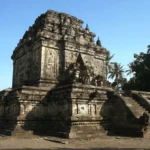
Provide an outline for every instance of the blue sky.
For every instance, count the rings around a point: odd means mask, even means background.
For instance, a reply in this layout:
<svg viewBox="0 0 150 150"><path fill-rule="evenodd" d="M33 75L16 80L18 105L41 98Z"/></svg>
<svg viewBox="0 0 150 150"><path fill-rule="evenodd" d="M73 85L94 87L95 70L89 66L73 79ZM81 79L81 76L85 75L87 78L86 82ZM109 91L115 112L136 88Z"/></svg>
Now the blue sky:
<svg viewBox="0 0 150 150"><path fill-rule="evenodd" d="M95 33L99 36L103 46L109 50L110 50L112 54L115 54L113 61L120 63L126 67L128 63L133 60L133 53L147 52L147 47L150 43L150 0L86 0L21 0L0 0L0 64L0 90L11 87L12 83L12 79L13 63L10 57L11 57L13 51L20 39L28 28L30 26L34 23L34 21L40 14L45 12L50 9L55 10L60 12L64 12L75 16L84 21L83 27L85 27L85 24L88 24L91 31Z"/></svg>

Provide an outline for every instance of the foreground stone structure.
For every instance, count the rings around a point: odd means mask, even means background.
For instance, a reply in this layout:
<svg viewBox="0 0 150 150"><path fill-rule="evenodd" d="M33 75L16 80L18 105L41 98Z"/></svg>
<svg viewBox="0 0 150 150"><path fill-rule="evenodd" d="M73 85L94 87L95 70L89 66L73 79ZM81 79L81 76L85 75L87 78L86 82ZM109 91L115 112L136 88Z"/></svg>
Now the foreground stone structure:
<svg viewBox="0 0 150 150"><path fill-rule="evenodd" d="M107 134L112 134L113 129L128 130L131 124L134 124L131 129L135 129L135 133L140 130L142 132L144 125L138 122L139 118L131 123L127 116L131 111L127 109L129 104L123 102L124 98L117 96L114 102L114 96L108 96L108 91L111 92L113 91L106 80L105 62L107 54L107 50L103 48L99 39L94 43L95 34L91 32L87 24L85 29L82 27L83 21L64 13L60 13L53 11L48 11L36 19L34 24L25 33L15 49L12 56L13 62L13 82L12 89L7 89L0 92L0 133L21 136L26 136L36 134L40 134L57 135L69 138L88 137L92 137L103 136ZM123 105L124 109L118 109L116 106L121 103ZM122 126L119 121L126 123L126 126ZM130 118L136 117L133 113ZM124 115L119 116L120 112Z"/></svg>
<svg viewBox="0 0 150 150"><path fill-rule="evenodd" d="M36 133L40 132L52 134L60 134L66 137L72 137L93 136L91 135L97 136L104 133L104 129L100 126L100 122L102 119L100 116L101 105L107 100L106 92L108 88L104 87L107 83L105 79L106 75L105 68L105 61L107 53L106 49L102 47L99 38L95 44L94 42L95 34L91 32L87 24L86 29L82 28L83 21L64 13L60 13L53 11L48 11L45 13L38 17L33 25L25 33L15 49L12 56L13 62L13 82L12 89L7 89L1 92L1 103L3 103L0 109L5 109L1 115L2 121L1 126L6 125L5 128L9 129L12 134L16 135L22 132L27 131Z"/></svg>

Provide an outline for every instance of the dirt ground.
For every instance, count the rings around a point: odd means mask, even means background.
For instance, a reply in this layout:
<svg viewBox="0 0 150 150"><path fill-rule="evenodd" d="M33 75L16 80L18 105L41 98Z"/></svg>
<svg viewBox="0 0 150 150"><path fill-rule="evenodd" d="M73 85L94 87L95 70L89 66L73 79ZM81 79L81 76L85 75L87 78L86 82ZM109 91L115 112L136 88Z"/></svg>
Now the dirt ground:
<svg viewBox="0 0 150 150"><path fill-rule="evenodd" d="M25 138L27 139L19 138L5 137L1 137L0 140L0 149L15 150L88 150L86 149L93 150L150 150L150 139L136 138L115 137L114 137L102 139L98 138L94 139L85 139L80 140L78 139L74 140L62 139L54 137L43 137Z"/></svg>

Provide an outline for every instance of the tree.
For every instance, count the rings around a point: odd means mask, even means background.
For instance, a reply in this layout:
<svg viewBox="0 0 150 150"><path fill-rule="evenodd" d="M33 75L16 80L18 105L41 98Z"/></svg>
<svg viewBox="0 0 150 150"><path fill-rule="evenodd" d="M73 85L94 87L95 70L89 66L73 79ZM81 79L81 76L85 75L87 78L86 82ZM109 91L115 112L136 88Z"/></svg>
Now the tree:
<svg viewBox="0 0 150 150"><path fill-rule="evenodd" d="M147 53L148 55L150 52L150 45L148 45L147 48L148 48Z"/></svg>
<svg viewBox="0 0 150 150"><path fill-rule="evenodd" d="M126 72L128 76L133 74L134 72L133 73L132 63L129 63L128 66L129 69L124 72Z"/></svg>
<svg viewBox="0 0 150 150"><path fill-rule="evenodd" d="M132 69L132 73L134 73L133 76L123 87L124 90L136 90L149 91L150 89L150 52L149 54L150 50L150 45L148 45L148 49L147 53L145 53L141 52L139 55L135 54L134 55L135 60L134 61L130 63L130 68Z"/></svg>
<svg viewBox="0 0 150 150"><path fill-rule="evenodd" d="M110 73L109 78L114 79L114 80L116 83L117 89L119 89L119 85L123 85L121 84L125 81L125 77L124 79L123 76L124 70L122 65L115 62L114 64L113 62L113 66L110 72L108 73Z"/></svg>
<svg viewBox="0 0 150 150"><path fill-rule="evenodd" d="M106 78L108 78L108 75L112 69L112 63L110 61L114 56L114 54L112 55L111 56L110 51L108 51L106 59Z"/></svg>

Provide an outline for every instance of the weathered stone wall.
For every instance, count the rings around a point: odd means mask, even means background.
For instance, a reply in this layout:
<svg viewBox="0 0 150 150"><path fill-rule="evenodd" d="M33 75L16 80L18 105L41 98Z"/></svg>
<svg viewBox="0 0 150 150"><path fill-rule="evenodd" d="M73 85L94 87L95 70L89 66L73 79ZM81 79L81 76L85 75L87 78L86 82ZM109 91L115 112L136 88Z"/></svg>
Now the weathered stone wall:
<svg viewBox="0 0 150 150"><path fill-rule="evenodd" d="M14 66L13 70L14 68L13 77L13 87L19 87L23 85L28 84L28 82L32 82L38 80L40 78L41 62L40 64L41 58L41 49L39 48L35 49L31 50L33 51L29 51L25 52L21 55L18 54L15 59L14 62ZM23 51L24 50L20 50L19 52Z"/></svg>

